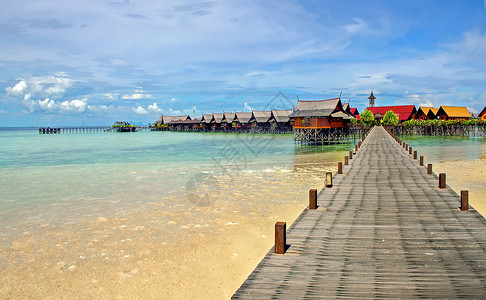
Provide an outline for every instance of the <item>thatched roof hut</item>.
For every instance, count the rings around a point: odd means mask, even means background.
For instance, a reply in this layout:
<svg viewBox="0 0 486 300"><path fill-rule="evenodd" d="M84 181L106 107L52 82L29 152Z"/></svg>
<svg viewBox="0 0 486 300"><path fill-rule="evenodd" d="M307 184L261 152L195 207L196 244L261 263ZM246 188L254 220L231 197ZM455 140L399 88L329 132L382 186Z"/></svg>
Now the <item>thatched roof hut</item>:
<svg viewBox="0 0 486 300"><path fill-rule="evenodd" d="M340 98L334 98L332 99L307 101L309 100L298 100L296 107L290 117L294 119L294 128L314 128L312 129L343 127L346 123L343 121L349 122L349 119L354 118L346 113L343 108Z"/></svg>
<svg viewBox="0 0 486 300"><path fill-rule="evenodd" d="M223 118L221 122L231 124L236 117L236 114L234 113L224 113L223 116Z"/></svg>
<svg viewBox="0 0 486 300"><path fill-rule="evenodd" d="M278 110L272 109L271 112L270 122L285 123L290 122L290 116L292 112L292 110Z"/></svg>
<svg viewBox="0 0 486 300"><path fill-rule="evenodd" d="M211 123L220 124L223 118L223 113L214 113L213 112L212 117Z"/></svg>
<svg viewBox="0 0 486 300"><path fill-rule="evenodd" d="M174 121L178 121L183 122L188 119L191 120L190 116L189 115L177 116L166 116L162 115L157 121L156 124L163 125L168 125L169 123L173 123Z"/></svg>
<svg viewBox="0 0 486 300"><path fill-rule="evenodd" d="M251 118L252 117L252 113L250 112L237 112L235 113L237 121L242 124L247 124Z"/></svg>
<svg viewBox="0 0 486 300"><path fill-rule="evenodd" d="M212 116L213 118L212 114L203 114L201 119L201 123L205 124L209 124L212 120Z"/></svg>
<svg viewBox="0 0 486 300"><path fill-rule="evenodd" d="M258 123L267 123L269 120L271 116L271 111L252 111L252 115L249 121L251 123L255 122Z"/></svg>

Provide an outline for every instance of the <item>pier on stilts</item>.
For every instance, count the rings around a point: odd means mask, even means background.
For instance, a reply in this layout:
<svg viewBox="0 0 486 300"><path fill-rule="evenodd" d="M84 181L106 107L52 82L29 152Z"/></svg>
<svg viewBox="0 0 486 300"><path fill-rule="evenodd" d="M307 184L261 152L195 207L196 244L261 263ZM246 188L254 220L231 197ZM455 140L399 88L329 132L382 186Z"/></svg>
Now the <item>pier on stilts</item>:
<svg viewBox="0 0 486 300"><path fill-rule="evenodd" d="M112 132L116 132L116 128L105 126L93 126L89 127L43 127L39 128L39 134L58 134L63 133L67 134L67 133L71 134L94 133ZM152 128L148 126L136 126L136 132L144 132L151 131Z"/></svg>
<svg viewBox="0 0 486 300"><path fill-rule="evenodd" d="M309 195L309 205L286 232L286 223L276 222L276 243L233 296L233 299L262 299L285 298L291 299L328 298L459 298L463 297L486 298L486 220L477 212L468 206L468 191L461 191L461 197L446 185L445 174L434 175L431 164L424 165L423 155L419 158L417 152L381 127L375 127L338 165L338 172L334 174L328 173L322 191L310 190Z"/></svg>

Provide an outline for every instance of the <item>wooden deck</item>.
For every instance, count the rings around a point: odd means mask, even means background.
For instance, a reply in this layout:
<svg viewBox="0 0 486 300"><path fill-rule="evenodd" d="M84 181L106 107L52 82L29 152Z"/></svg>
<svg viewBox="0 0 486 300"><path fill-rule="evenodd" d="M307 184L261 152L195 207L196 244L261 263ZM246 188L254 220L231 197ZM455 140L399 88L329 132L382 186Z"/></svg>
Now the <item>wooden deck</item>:
<svg viewBox="0 0 486 300"><path fill-rule="evenodd" d="M427 175L427 171L381 127L374 127L348 166L343 166L343 175L334 175L332 188L323 189L318 195L318 209L304 211L287 232L287 250L285 254L274 254L273 247L234 295L232 299L309 298L455 298L463 297L486 298L486 220L474 210L459 211L460 197L450 188L438 189L438 178L435 174Z"/></svg>

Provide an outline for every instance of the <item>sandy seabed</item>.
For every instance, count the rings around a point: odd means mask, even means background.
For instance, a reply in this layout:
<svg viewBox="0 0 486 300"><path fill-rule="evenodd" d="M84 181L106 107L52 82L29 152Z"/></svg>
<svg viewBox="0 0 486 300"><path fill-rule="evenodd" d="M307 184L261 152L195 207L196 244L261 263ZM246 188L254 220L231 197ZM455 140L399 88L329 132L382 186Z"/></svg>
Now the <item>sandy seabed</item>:
<svg viewBox="0 0 486 300"><path fill-rule="evenodd" d="M145 298L170 299L227 299L234 293L273 245L275 221L286 221L289 226L308 204L308 189L322 187L325 171L335 171L334 165L313 164L309 161L302 161L293 169L280 169L244 171L234 177L222 176L214 178L217 186L213 187L210 202L198 203L179 196L169 195L135 210L106 217L101 216L67 224L37 224L14 236L3 240L0 249L0 298L44 298L48 299L71 298L118 298L122 299ZM463 189L470 190L470 204L485 216L486 210L485 196L486 190L486 158L469 161L447 161L434 164L434 171L447 173L447 183L458 192Z"/></svg>
<svg viewBox="0 0 486 300"><path fill-rule="evenodd" d="M209 191L209 196L199 201L179 195L167 195L135 209L106 216L100 215L73 222L33 222L11 234L0 236L0 298L14 299L25 298L44 298L48 299L71 298L120 298L124 299L141 298L174 299L227 299L234 293L273 245L274 224L278 221L286 221L289 226L308 204L308 189L322 187L325 171L336 171L336 164L315 164L316 157L296 162L292 169L276 168L260 170L244 170L235 175L213 175L211 179L196 186L204 194Z"/></svg>
<svg viewBox="0 0 486 300"><path fill-rule="evenodd" d="M486 156L483 156L481 159L452 161L442 161L433 165L435 174L446 173L446 183L460 195L461 190L469 190L469 204L481 214L486 217Z"/></svg>

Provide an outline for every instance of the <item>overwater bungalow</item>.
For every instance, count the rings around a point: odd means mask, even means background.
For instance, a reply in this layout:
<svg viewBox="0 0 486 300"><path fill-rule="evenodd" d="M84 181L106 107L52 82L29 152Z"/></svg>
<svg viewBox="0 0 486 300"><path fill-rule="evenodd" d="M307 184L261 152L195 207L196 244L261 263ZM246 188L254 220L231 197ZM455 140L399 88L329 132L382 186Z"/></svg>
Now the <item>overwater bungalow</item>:
<svg viewBox="0 0 486 300"><path fill-rule="evenodd" d="M298 100L296 107L290 117L293 121L293 129L313 129L336 128L341 128L346 126L351 118L344 110L339 97L334 99L320 100L314 100L310 101L304 100Z"/></svg>
<svg viewBox="0 0 486 300"><path fill-rule="evenodd" d="M386 112L390 110L394 112L398 117L400 123L403 123L405 121L410 120L414 118L417 111L414 105L404 105L402 106L385 106L373 107L369 107L366 109L370 111L374 114L375 118L375 119L379 120L382 119Z"/></svg>
<svg viewBox="0 0 486 300"><path fill-rule="evenodd" d="M232 128L233 127L233 123L235 119L236 115L235 113L226 113L226 111L223 115L223 118L221 122L221 127L224 128L228 130Z"/></svg>
<svg viewBox="0 0 486 300"><path fill-rule="evenodd" d="M211 129L214 131L219 130L221 127L221 122L223 118L223 113L213 113L212 116L212 118L210 122L211 125Z"/></svg>
<svg viewBox="0 0 486 300"><path fill-rule="evenodd" d="M443 120L460 120L462 119L467 120L472 117L472 116L466 107L445 106L441 106L438 111L436 115L438 119Z"/></svg>
<svg viewBox="0 0 486 300"><path fill-rule="evenodd" d="M257 128L265 130L270 128L270 125L269 120L271 116L271 111L252 111L252 114L250 119L249 122L253 128Z"/></svg>
<svg viewBox="0 0 486 300"><path fill-rule="evenodd" d="M190 120L191 119L189 115L177 116L166 116L162 115L157 121L155 124L162 125L169 125L171 122L180 120L184 121L188 119Z"/></svg>
<svg viewBox="0 0 486 300"><path fill-rule="evenodd" d="M201 120L201 130L204 131L209 130L211 126L210 123L212 119L212 114L203 114Z"/></svg>
<svg viewBox="0 0 486 300"><path fill-rule="evenodd" d="M250 112L236 112L235 115L236 116L233 122L235 128L248 128L251 126L249 122L252 116L252 113Z"/></svg>
<svg viewBox="0 0 486 300"><path fill-rule="evenodd" d="M478 118L481 120L486 120L486 105L478 115Z"/></svg>
<svg viewBox="0 0 486 300"><path fill-rule="evenodd" d="M188 116L165 116L164 119L165 125L168 125L169 129L177 131L186 131L189 129L190 125L192 122L191 118Z"/></svg>
<svg viewBox="0 0 486 300"><path fill-rule="evenodd" d="M274 132L280 132L284 133L287 132L291 132L292 130L291 122L289 117L292 112L292 110L278 110L272 109L271 111L271 115L269 121L271 125L271 130Z"/></svg>
<svg viewBox="0 0 486 300"><path fill-rule="evenodd" d="M293 131L295 141L305 144L323 144L342 143L349 142L350 132L350 120L354 117L346 113L343 108L340 98L334 98L334 99L311 101L299 100L290 117L293 122Z"/></svg>
<svg viewBox="0 0 486 300"><path fill-rule="evenodd" d="M192 131L201 131L202 127L203 127L201 122L201 118L194 118L191 122L189 129Z"/></svg>
<svg viewBox="0 0 486 300"><path fill-rule="evenodd" d="M436 119L436 114L438 111L439 110L433 107L419 107L414 117L414 119L419 120L431 120Z"/></svg>

